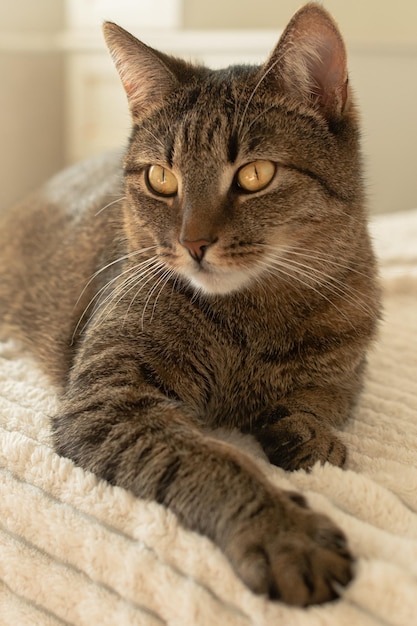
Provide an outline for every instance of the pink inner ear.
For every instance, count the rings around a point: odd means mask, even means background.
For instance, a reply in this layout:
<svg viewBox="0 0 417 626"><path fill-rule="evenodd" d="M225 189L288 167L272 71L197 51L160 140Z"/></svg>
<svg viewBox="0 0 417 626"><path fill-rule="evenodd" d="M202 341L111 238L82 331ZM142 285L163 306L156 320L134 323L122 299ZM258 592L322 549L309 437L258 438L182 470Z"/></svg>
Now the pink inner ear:
<svg viewBox="0 0 417 626"><path fill-rule="evenodd" d="M127 95L130 108L133 115L140 117L163 100L166 95L174 88L176 79L170 68L165 65L159 53L137 39L125 30L113 23L105 23L104 28L104 35Z"/></svg>
<svg viewBox="0 0 417 626"><path fill-rule="evenodd" d="M346 103L347 95L347 81L346 58L344 49L338 37L333 33L329 33L329 37L316 44L316 55L310 57L308 64L310 75L318 89L318 94L314 90L313 94L319 96L321 106L325 109L331 109L336 110L340 113L342 112Z"/></svg>
<svg viewBox="0 0 417 626"><path fill-rule="evenodd" d="M267 64L273 71L271 76L290 93L315 104L321 111L324 116L330 118L342 114L347 101L347 61L344 43L337 26L329 14L319 4L309 3L299 10L293 17L280 39Z"/></svg>

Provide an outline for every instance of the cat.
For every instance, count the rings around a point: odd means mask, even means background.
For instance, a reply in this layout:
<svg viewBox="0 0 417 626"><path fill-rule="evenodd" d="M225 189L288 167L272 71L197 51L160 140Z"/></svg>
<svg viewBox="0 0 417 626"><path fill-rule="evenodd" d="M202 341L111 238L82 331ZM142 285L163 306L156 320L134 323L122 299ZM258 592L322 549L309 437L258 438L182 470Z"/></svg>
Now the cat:
<svg viewBox="0 0 417 626"><path fill-rule="evenodd" d="M246 452L213 436L212 430L221 427L253 435L271 462L287 470L310 469L318 462L344 466L347 450L335 431L348 419L362 386L368 347L376 335L380 306L376 264L367 230L358 115L348 81L345 46L334 20L319 4L309 3L295 14L263 66L236 66L214 71L155 51L112 22L104 24L104 36L127 95L133 128L125 155L105 155L66 170L0 218L1 302L2 329L27 343L61 392L61 408L52 425L55 450L103 479L170 508L185 527L207 536L223 550L236 572L252 591L299 606L334 600L353 577L353 560L344 535L328 518L309 509L303 496L274 488Z"/></svg>

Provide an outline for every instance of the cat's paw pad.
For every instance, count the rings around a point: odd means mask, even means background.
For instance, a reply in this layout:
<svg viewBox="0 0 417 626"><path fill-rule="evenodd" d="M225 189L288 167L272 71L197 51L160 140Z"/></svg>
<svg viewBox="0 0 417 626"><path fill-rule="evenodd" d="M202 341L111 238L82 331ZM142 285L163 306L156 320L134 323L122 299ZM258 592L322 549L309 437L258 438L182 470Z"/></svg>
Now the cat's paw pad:
<svg viewBox="0 0 417 626"><path fill-rule="evenodd" d="M332 601L338 597L340 590L351 581L353 560L348 550L345 536L328 518L305 509L301 513L301 524L298 512L294 513L294 520L288 519L288 530L279 530L282 520L282 509L275 513L276 519L263 520L249 531L236 542L232 554L229 555L238 574L255 593L267 594L271 599L279 600L291 605L304 606ZM294 505L293 509L300 508Z"/></svg>
<svg viewBox="0 0 417 626"><path fill-rule="evenodd" d="M290 471L301 469L309 470L316 462L324 463L328 462L341 468L345 463L347 454L345 445L340 441L331 428L324 424L320 423L318 419L308 413L296 413L283 418L273 424L269 424L261 433L260 441L270 461L276 465Z"/></svg>

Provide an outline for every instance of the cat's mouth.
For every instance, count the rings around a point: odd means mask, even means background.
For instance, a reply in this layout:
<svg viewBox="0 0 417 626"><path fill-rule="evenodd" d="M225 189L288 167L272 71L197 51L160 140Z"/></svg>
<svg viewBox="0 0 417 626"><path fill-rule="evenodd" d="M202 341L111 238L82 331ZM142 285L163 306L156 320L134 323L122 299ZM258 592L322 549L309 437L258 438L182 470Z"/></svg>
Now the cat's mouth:
<svg viewBox="0 0 417 626"><path fill-rule="evenodd" d="M260 277L264 270L263 255L247 253L234 254L230 254L218 245L208 246L206 250L197 254L194 249L190 250L190 246L177 245L168 250L164 248L162 252L163 261L169 272L173 272L183 279L197 292L209 295L225 295L244 290Z"/></svg>
<svg viewBox="0 0 417 626"><path fill-rule="evenodd" d="M194 289L213 295L226 295L240 290L247 286L253 277L253 272L247 269L243 269L227 267L220 267L203 259L200 263L193 262L184 266L179 269L181 275L187 279Z"/></svg>

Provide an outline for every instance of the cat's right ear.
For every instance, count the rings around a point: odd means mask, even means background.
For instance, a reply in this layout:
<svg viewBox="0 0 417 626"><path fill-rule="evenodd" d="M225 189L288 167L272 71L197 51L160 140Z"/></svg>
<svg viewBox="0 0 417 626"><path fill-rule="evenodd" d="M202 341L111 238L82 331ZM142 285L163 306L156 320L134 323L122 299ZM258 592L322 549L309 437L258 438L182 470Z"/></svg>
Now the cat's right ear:
<svg viewBox="0 0 417 626"><path fill-rule="evenodd" d="M147 114L156 106L161 103L168 94L173 91L177 83L176 77L163 61L160 54L114 23L106 22L103 27L103 32L106 43L113 59L127 95L129 105L133 118L140 118Z"/></svg>

